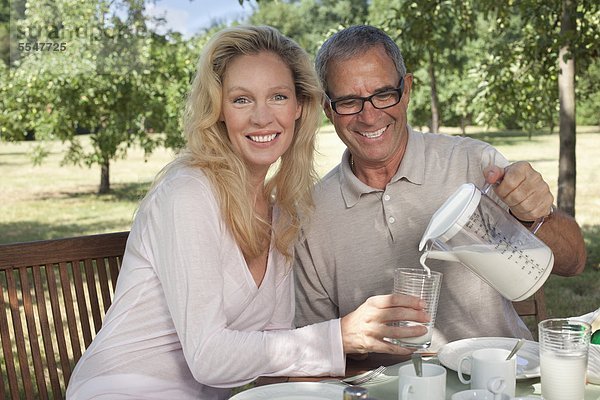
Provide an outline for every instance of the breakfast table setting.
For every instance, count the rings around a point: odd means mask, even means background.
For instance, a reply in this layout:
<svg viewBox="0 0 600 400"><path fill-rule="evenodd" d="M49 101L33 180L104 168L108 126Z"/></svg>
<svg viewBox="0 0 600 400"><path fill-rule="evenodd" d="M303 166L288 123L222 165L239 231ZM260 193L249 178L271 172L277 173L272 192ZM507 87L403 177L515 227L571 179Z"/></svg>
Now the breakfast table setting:
<svg viewBox="0 0 600 400"><path fill-rule="evenodd" d="M396 357L380 354L374 354L363 360L347 359L347 377L277 377L259 378L255 387L233 396L230 400L340 400L345 399L344 390L350 387L362 387L368 392L368 399L385 400L401 400L399 371L403 368L414 368L413 362L406 357ZM456 369L461 358L479 349L509 349L518 341L513 338L472 338L452 342L442 347L437 354L422 351L423 366L434 365L445 370L445 397L431 398L431 400L482 399L497 400L490 391L490 397L468 393L471 385L461 382ZM538 343L533 341L526 341L516 355L516 376L515 396L507 398L518 400L541 399L541 391ZM600 400L600 372L593 383L588 380L585 385L584 400ZM466 397L454 397L460 392L464 392ZM427 400L427 398L405 397L411 399ZM465 373L471 372L469 368L463 367ZM342 379L353 384L342 382ZM404 361L394 362L403 358ZM508 397L497 397L503 399Z"/></svg>
<svg viewBox="0 0 600 400"><path fill-rule="evenodd" d="M540 343L536 341L501 337L479 337L459 340L444 344L436 353L425 349L418 350L411 356L395 356L387 354L373 354L361 359L347 358L346 377L262 377L257 380L254 387L234 395L230 400L344 400L348 399L395 400L523 400L547 399L570 400L565 397L575 391L559 381L569 376L569 368L559 368L560 375L545 385L546 393L542 398L542 386L540 358ZM592 329L585 331L587 340L586 346L587 366L581 377L585 377L581 392L573 397L579 400L600 400L600 309L578 317L541 321L540 326L549 321L557 321L575 326L582 324ZM485 364L494 362L495 352L502 363L512 362L507 370L512 373L512 387L510 374L507 378L501 368ZM547 392L553 381L558 381L558 390L567 391L555 397L550 397ZM473 389L477 379L487 379L488 385L481 389ZM418 375L419 368L427 379L419 389ZM350 397L352 391L366 394L362 397ZM481 352L481 361L476 357ZM493 374L499 376L490 379ZM574 337L571 331L569 338ZM437 392L436 385L441 387ZM363 388L358 390L347 388Z"/></svg>

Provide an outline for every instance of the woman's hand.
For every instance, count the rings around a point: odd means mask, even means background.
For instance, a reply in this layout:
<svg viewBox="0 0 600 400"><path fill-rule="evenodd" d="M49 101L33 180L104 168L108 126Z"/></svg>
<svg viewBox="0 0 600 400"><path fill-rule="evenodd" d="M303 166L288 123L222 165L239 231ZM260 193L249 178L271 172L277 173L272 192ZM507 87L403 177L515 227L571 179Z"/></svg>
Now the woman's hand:
<svg viewBox="0 0 600 400"><path fill-rule="evenodd" d="M427 322L431 319L424 310L426 303L420 299L412 296L392 294L375 296L369 298L353 312L345 316L341 320L342 339L345 353L364 353L373 352L405 355L413 352L413 350L396 345L383 340L385 338L400 338L424 335L428 331L424 326L402 327L387 326L387 323L406 320L420 322Z"/></svg>

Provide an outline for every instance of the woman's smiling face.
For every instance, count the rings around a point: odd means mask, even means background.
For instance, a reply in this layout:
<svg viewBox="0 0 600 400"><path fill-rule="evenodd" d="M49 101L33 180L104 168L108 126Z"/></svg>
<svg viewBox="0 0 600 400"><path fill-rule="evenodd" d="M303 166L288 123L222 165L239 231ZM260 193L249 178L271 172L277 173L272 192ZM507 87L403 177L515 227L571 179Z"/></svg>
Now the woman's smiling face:
<svg viewBox="0 0 600 400"><path fill-rule="evenodd" d="M292 143L296 119L300 117L302 109L296 97L295 88L292 72L280 57L270 52L262 52L255 55L244 55L235 57L227 67L223 80L223 93L221 119L226 125L229 138L235 151L242 159L253 173L266 174L270 166L282 156Z"/></svg>

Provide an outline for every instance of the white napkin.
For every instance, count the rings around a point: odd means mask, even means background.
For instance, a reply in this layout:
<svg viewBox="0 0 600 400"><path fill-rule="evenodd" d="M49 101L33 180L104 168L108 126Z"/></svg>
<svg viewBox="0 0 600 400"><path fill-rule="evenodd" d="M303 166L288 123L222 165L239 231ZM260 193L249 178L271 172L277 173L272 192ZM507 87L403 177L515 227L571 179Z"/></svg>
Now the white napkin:
<svg viewBox="0 0 600 400"><path fill-rule="evenodd" d="M573 317L573 319L581 320L588 323L592 324L592 333L599 329L600 329L600 308L596 310L578 317Z"/></svg>
<svg viewBox="0 0 600 400"><path fill-rule="evenodd" d="M600 384L600 345L594 344L590 344L588 356L588 373L587 377L589 382L595 384ZM592 333L599 329L600 329L600 308L596 310L578 317L573 317L573 319L581 320L590 323L592 326Z"/></svg>

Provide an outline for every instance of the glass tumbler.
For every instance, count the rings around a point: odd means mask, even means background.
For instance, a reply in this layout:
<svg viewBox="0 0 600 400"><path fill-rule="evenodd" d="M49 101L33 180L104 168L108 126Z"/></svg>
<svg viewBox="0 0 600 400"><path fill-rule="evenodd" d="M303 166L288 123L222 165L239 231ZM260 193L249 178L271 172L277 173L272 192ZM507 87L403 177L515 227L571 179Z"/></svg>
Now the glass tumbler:
<svg viewBox="0 0 600 400"><path fill-rule="evenodd" d="M425 310L431 318L430 322L426 323L411 321L397 321L389 324L393 326L412 326L421 325L427 327L427 333L421 336L396 339L386 338L389 342L405 347L418 348L426 348L430 346L437 309L442 278L442 273L434 271L427 271L423 269L401 268L397 268L394 272L394 294L400 294L409 295L421 298L426 302L426 306Z"/></svg>
<svg viewBox="0 0 600 400"><path fill-rule="evenodd" d="M584 400L585 385L591 327L588 323L566 318L542 320L538 325L540 352L540 365L542 398L546 400Z"/></svg>

